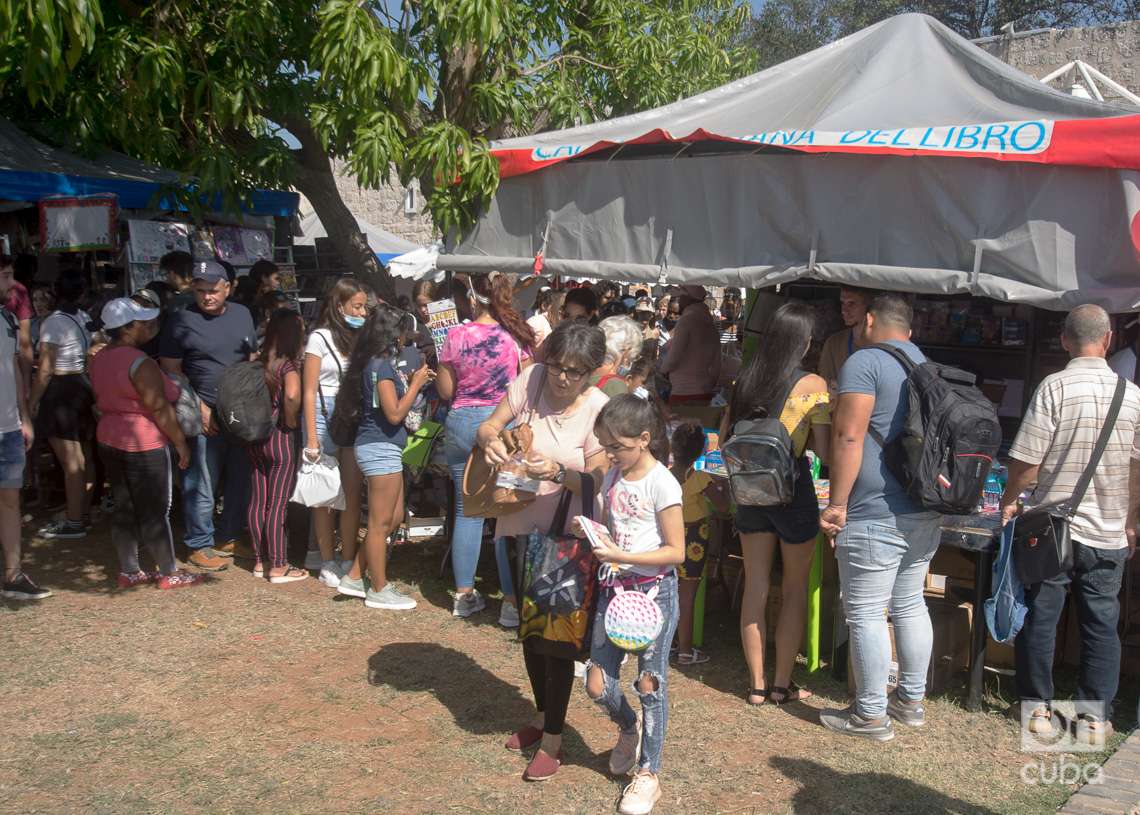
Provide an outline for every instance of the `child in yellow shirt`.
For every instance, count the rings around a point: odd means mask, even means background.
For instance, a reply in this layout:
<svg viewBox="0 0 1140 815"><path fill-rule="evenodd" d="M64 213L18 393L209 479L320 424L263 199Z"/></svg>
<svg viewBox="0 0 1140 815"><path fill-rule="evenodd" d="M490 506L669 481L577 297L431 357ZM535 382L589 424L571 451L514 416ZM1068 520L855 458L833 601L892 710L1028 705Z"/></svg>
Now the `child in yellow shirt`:
<svg viewBox="0 0 1140 815"><path fill-rule="evenodd" d="M705 472L694 470L694 465L705 449L705 432L697 422L686 422L676 428L671 439L673 462L671 471L682 486L682 508L685 527L685 561L677 567L679 610L677 632L678 664L683 666L708 662L708 654L693 647L694 602L705 567L709 535L710 500L715 505L728 505L723 483Z"/></svg>

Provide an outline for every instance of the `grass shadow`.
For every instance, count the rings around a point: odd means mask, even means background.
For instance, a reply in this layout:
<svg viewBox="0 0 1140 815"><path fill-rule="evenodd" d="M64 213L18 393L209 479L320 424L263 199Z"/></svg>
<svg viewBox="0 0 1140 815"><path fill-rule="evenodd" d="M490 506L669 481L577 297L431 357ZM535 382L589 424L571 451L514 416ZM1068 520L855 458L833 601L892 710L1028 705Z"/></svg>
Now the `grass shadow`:
<svg viewBox="0 0 1140 815"><path fill-rule="evenodd" d="M448 647L431 643L399 642L386 645L369 657L367 678L370 685L388 687L401 692L429 692L448 710L459 727L473 735L502 737L504 743L508 735L532 718L534 711L532 701L517 688L484 668L469 655ZM607 777L608 753L593 754L575 729L567 725L563 734L564 763L584 767Z"/></svg>
<svg viewBox="0 0 1140 815"><path fill-rule="evenodd" d="M998 815L998 811L948 796L932 788L886 772L866 772L845 773L809 759L774 756L769 759L770 766L799 787L791 802L791 811L800 815L830 815L835 812L852 813L949 813L956 815Z"/></svg>

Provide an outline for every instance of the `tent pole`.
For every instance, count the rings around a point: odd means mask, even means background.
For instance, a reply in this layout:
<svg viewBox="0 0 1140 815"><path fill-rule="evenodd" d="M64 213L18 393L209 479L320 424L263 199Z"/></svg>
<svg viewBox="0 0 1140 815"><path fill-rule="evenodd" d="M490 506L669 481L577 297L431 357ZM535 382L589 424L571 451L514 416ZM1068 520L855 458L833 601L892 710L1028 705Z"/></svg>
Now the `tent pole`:
<svg viewBox="0 0 1140 815"><path fill-rule="evenodd" d="M1096 100L1103 102L1104 98L1089 72L1085 64L1081 61L1077 61L1076 64L1081 75L1088 85Z"/></svg>
<svg viewBox="0 0 1140 815"><path fill-rule="evenodd" d="M1125 88L1098 70L1094 66L1088 65L1087 69L1090 74L1111 90L1138 106L1140 106L1140 97Z"/></svg>
<svg viewBox="0 0 1140 815"><path fill-rule="evenodd" d="M1038 80L1043 83L1047 84L1065 74L1074 67L1075 62L1071 61Z"/></svg>

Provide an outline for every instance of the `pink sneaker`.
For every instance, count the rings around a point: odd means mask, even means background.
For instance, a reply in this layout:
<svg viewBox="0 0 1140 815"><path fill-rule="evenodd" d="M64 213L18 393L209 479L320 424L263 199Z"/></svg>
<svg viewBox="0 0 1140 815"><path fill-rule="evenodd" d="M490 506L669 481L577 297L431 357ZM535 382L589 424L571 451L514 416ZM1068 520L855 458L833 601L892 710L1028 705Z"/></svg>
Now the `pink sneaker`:
<svg viewBox="0 0 1140 815"><path fill-rule="evenodd" d="M140 571L132 574L120 573L117 578L117 586L121 589L126 589L153 582L157 580L157 574Z"/></svg>
<svg viewBox="0 0 1140 815"><path fill-rule="evenodd" d="M158 578L157 585L159 589L171 589L194 586L203 583L206 579L206 575L202 574L195 574L179 571L169 575L163 575Z"/></svg>

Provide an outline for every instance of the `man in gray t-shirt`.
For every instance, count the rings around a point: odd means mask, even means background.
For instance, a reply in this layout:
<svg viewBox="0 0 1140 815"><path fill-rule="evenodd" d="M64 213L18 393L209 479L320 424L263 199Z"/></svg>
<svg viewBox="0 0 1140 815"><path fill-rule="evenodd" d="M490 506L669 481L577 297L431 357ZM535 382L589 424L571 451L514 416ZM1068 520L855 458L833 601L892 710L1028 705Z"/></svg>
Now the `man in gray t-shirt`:
<svg viewBox="0 0 1140 815"><path fill-rule="evenodd" d="M886 467L882 450L869 430L891 443L901 432L908 410L907 375L899 361L882 349L866 347L851 355L839 373L839 398L833 410L829 506L821 513L821 529L833 538L846 616L849 622L851 650L857 697L852 711L826 710L820 713L821 723L834 732L880 741L893 739L892 719L911 726L924 724L925 681L932 648L931 624L923 596L925 577L940 538L940 516L919 509ZM919 363L925 360L920 350L910 342L911 307L901 295L884 293L871 300L862 330L868 346L890 343ZM887 625L888 608L894 628L899 667L898 690L888 698L885 691L891 656Z"/></svg>

